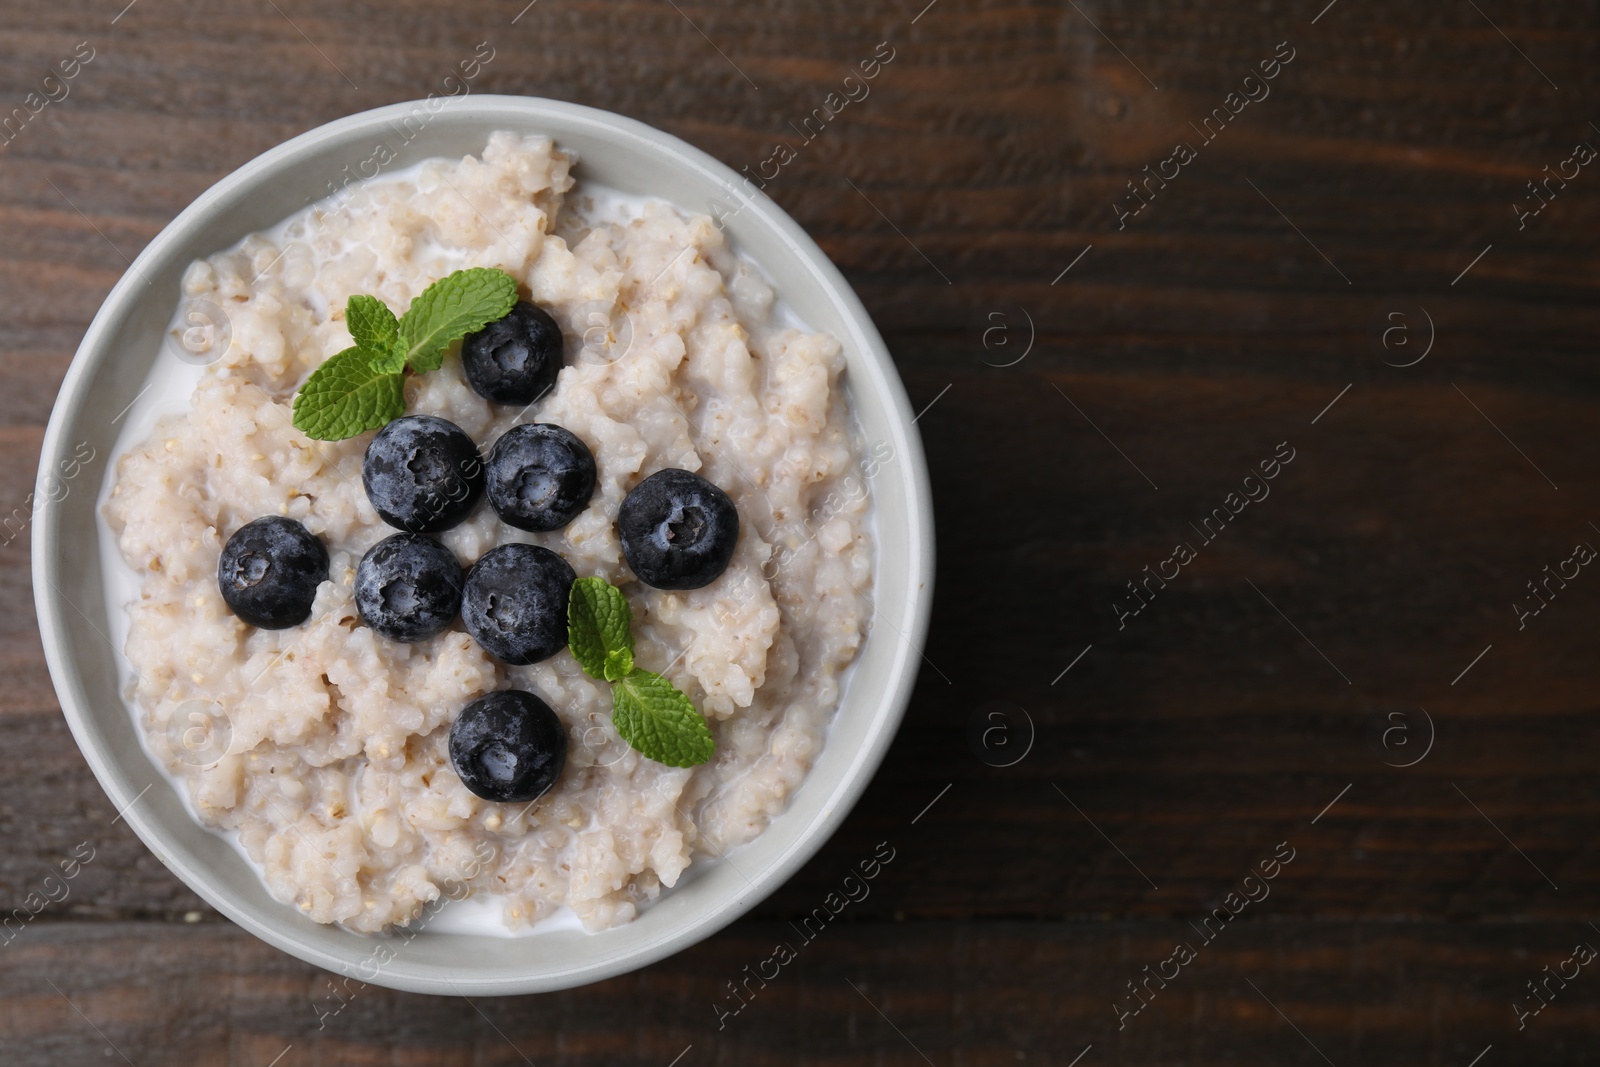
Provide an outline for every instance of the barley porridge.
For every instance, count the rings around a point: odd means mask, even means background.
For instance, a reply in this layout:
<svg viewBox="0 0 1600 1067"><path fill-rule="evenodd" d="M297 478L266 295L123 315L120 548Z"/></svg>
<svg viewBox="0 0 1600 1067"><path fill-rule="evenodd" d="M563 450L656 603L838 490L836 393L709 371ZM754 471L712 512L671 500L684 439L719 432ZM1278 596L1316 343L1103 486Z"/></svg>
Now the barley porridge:
<svg viewBox="0 0 1600 1067"><path fill-rule="evenodd" d="M448 892L499 898L506 925L523 929L568 908L591 931L627 922L699 857L714 856L758 836L808 774L839 701L842 678L869 629L873 554L861 448L840 378L845 364L837 340L784 325L761 274L733 252L712 219L645 199L621 209L573 180L574 158L547 138L495 133L479 157L434 161L365 183L188 268L183 298L225 310L232 343L198 373L186 409L166 416L118 461L103 513L137 582L125 642L130 692L148 748L181 784L201 821L236 838L276 897L317 921L372 932L412 920ZM617 737L608 685L584 673L568 649L526 667L495 660L456 622L416 644L388 640L363 623L355 605L354 574L365 553L391 534L362 489L367 432L343 441L313 441L290 424L294 392L322 360L352 345L344 301L364 292L398 311L436 280L467 266L501 268L563 327L569 355L553 390L527 411L484 401L465 381L455 348L438 371L406 380L405 412L449 419L484 450L518 423L557 423L592 449L597 476L590 504L561 530L531 534L504 524L486 502L438 538L466 568L495 547L525 542L553 550L577 573L620 586L632 612L638 666L670 678L709 722L716 748L710 762L684 769L649 760ZM669 467L697 472L731 496L741 521L731 561L711 585L680 592L646 586L629 570L616 532L620 503L646 476ZM452 722L471 701L507 687L535 693L558 714L569 754L557 783L531 804L487 802L463 786L447 747ZM222 547L244 524L268 515L296 519L327 548L328 568L304 624L274 631L245 624L218 593ZM196 705L220 718L227 746L202 764L174 742Z"/></svg>

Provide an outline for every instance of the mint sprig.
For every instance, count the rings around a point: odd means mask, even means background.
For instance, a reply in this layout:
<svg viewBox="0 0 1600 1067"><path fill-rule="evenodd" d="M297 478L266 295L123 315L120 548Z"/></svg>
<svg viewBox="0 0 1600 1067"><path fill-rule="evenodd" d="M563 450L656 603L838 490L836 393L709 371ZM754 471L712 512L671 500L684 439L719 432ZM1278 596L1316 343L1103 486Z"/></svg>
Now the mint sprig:
<svg viewBox="0 0 1600 1067"><path fill-rule="evenodd" d="M293 425L313 439L340 440L380 427L404 413L404 373L437 370L450 343L507 315L517 303L516 280L499 268L470 268L454 272L423 290L399 318L379 299L369 295L351 295L346 304L346 324L356 345L332 357L315 370L297 392L293 407Z"/></svg>
<svg viewBox="0 0 1600 1067"><path fill-rule="evenodd" d="M709 761L716 745L706 721L696 710L690 700L665 677L634 666L631 610L621 591L599 577L585 577L574 582L569 599L568 626L569 647L583 670L593 678L613 683L613 723L621 737L645 757L673 767L690 767Z"/></svg>

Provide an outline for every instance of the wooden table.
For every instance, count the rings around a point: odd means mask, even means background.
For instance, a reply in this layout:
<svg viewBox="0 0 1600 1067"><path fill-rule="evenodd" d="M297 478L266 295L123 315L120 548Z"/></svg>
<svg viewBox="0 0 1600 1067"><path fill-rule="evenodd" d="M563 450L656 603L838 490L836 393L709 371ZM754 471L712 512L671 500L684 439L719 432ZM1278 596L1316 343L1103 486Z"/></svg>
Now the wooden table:
<svg viewBox="0 0 1600 1067"><path fill-rule="evenodd" d="M1595 368L1600 175L1573 147L1598 144L1596 10L1547 0L1279 2L841 3L362 2L3 1L0 17L0 118L37 89L57 95L0 147L0 501L24 509L53 395L89 319L130 258L197 194L255 154L328 119L435 91L481 41L495 51L473 91L546 95L614 109L671 131L738 167L767 159L882 41L893 57L767 187L844 269L888 338L921 421L939 506L938 600L917 693L888 761L839 834L795 880L723 934L645 971L560 995L465 1002L367 989L318 1027L330 976L261 944L203 905L115 817L61 720L34 626L25 536L0 548L1 903L16 907L77 848L94 850L69 891L0 948L0 1060L7 1064L499 1064L782 1065L1572 1064L1600 1062L1600 969L1565 961L1600 937L1596 572L1572 559L1578 543L1600 544L1600 377ZM882 842L896 855L862 899L719 1029L727 989ZM46 65L92 51L63 90Z"/></svg>

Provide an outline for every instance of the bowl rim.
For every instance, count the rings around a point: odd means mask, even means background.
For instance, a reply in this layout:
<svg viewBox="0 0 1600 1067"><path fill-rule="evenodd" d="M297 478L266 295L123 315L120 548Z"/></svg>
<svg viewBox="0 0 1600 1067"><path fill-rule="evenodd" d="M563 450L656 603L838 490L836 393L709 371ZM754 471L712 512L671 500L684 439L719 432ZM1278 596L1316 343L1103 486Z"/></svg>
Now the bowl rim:
<svg viewBox="0 0 1600 1067"><path fill-rule="evenodd" d="M896 458L902 461L908 527L905 543L893 547L908 558L908 610L896 617L905 619L868 744L845 767L814 822L766 867L749 875L750 891L653 941L574 967L533 976L486 977L433 975L440 965L388 966L369 982L401 990L444 995L510 995L572 988L641 968L682 950L730 925L795 874L840 827L880 766L909 704L929 623L934 577L933 515L929 474L909 400L887 348L858 296L818 244L772 198L747 193L748 181L731 167L672 134L602 109L542 97L475 94L449 100L443 110L459 118L554 118L691 171L720 184L786 244L786 254L800 262L851 328L857 353L888 416ZM167 846L173 835L163 820L139 808L133 785L112 757L110 740L101 733L77 668L66 621L70 603L57 581L69 562L51 548L60 542L61 508L45 505L36 514L31 539L31 574L38 625L46 661L64 716L83 755L119 815L163 864L213 907L253 935L300 960L335 973L350 974L350 962L303 940L215 884L207 870ZM75 352L58 393L43 440L34 500L49 500L39 493L66 446L67 429L78 421L95 374L110 352L114 327L145 298L145 270L168 257L231 200L321 150L367 133L428 103L418 99L353 114L310 129L254 157L205 190L147 244L108 293ZM116 713L129 712L124 699ZM852 380L863 377L853 364Z"/></svg>

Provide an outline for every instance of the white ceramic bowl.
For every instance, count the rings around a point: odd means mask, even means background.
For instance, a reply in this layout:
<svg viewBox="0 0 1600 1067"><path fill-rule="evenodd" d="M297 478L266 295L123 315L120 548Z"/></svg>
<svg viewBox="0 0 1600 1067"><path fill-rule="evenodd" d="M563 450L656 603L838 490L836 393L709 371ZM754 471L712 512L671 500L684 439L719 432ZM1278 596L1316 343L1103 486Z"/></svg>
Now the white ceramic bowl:
<svg viewBox="0 0 1600 1067"><path fill-rule="evenodd" d="M118 811L159 858L202 897L256 936L312 964L381 985L427 993L508 994L560 989L604 979L651 963L707 937L762 900L813 855L846 816L884 756L909 700L929 616L933 562L932 510L925 462L906 396L880 336L839 271L791 218L727 166L674 137L608 112L537 98L472 95L431 111L421 102L368 111L312 130L254 159L199 197L149 244L97 313L66 375L44 442L36 500L47 501L34 522L33 580L44 649L65 716L92 770ZM330 184L419 123L426 120L390 166L479 152L495 129L547 134L580 154L579 175L630 193L652 195L698 211L720 202L733 243L761 266L805 323L840 338L848 361L847 382L866 439L887 442L895 455L873 481L878 543L874 620L821 756L784 814L729 862L700 858L677 887L628 925L593 935L569 930L506 939L424 931L402 945L315 923L270 896L256 873L224 839L198 825L144 751L119 687L117 665L102 578L94 507L117 434L113 421L144 388L161 352L186 265L286 218L329 193ZM99 460L62 493L59 472L85 441Z"/></svg>

